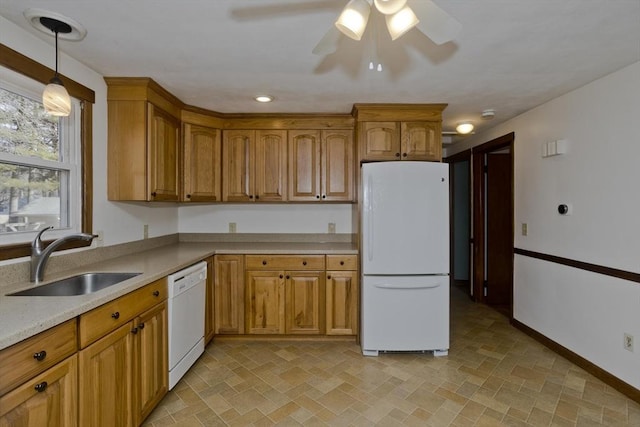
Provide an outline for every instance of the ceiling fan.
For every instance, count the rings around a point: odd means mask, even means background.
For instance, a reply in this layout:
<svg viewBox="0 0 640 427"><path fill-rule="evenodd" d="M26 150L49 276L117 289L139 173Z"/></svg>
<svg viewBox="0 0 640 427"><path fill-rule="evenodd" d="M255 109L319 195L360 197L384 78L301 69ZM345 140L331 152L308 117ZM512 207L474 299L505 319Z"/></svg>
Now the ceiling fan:
<svg viewBox="0 0 640 427"><path fill-rule="evenodd" d="M408 31L415 27L427 36L435 43L439 45L453 40L462 29L461 24L430 0L350 0L342 11L334 24L311 52L318 55L325 55L333 53L337 50L339 40L344 35L355 40L360 40L366 28L371 11L376 10L385 16L386 25L392 40L396 40Z"/></svg>

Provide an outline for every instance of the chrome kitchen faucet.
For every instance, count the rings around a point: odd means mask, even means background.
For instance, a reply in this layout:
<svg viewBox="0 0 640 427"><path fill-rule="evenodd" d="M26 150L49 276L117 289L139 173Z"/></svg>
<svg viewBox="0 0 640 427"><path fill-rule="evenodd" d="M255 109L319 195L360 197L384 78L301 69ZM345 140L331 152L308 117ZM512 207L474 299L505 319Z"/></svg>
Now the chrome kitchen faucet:
<svg viewBox="0 0 640 427"><path fill-rule="evenodd" d="M79 240L92 241L97 235L85 233L81 233L64 236L54 241L43 250L41 237L44 232L53 228L52 226L43 229L38 233L31 245L31 270L30 281L38 283L43 280L44 271L49 258L53 251L63 244L73 240Z"/></svg>

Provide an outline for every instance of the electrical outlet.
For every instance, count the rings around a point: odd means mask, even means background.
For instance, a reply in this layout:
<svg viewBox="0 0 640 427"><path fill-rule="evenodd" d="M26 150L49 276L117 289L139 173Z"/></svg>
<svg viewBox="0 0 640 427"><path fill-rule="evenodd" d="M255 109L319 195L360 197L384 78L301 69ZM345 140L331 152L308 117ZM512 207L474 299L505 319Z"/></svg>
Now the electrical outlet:
<svg viewBox="0 0 640 427"><path fill-rule="evenodd" d="M149 226L148 224L144 224L143 227L143 237L144 239L148 239L149 235Z"/></svg>
<svg viewBox="0 0 640 427"><path fill-rule="evenodd" d="M104 242L104 231L102 230L98 230L96 233L97 237L93 238L96 242L96 246L99 247L103 246Z"/></svg>
<svg viewBox="0 0 640 427"><path fill-rule="evenodd" d="M336 224L331 222L329 223L328 224L328 233L331 234L335 234L336 232Z"/></svg>
<svg viewBox="0 0 640 427"><path fill-rule="evenodd" d="M522 223L521 226L521 232L522 236L527 236L528 234L528 224L526 223Z"/></svg>
<svg viewBox="0 0 640 427"><path fill-rule="evenodd" d="M633 335L626 333L624 333L624 339L623 346L625 350L632 352L634 351Z"/></svg>
<svg viewBox="0 0 640 427"><path fill-rule="evenodd" d="M228 226L229 233L236 233L237 227L235 222L230 222L229 221Z"/></svg>

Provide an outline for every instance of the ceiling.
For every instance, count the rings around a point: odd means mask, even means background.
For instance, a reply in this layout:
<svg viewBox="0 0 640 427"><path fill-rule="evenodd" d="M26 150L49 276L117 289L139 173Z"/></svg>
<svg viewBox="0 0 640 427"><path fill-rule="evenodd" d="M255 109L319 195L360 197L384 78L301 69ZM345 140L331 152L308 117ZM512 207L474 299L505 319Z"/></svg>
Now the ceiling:
<svg viewBox="0 0 640 427"><path fill-rule="evenodd" d="M70 17L87 28L87 37L79 42L60 40L60 50L105 76L149 76L187 104L220 112L350 113L353 103L449 103L443 118L443 131L452 131L458 121L471 120L481 132L549 100L632 63L640 60L640 0L434 0L436 4L464 25L457 40L439 46L415 29L392 43L378 14L372 11L367 31L359 43L343 36L336 53L321 57L310 52L331 26L348 0L80 0L0 0L0 14L53 46L53 37L33 29L22 14L26 8L41 8ZM257 104L252 97L265 93L276 97L271 104ZM479 116L484 109L496 109L495 119L484 122ZM370 71L367 66L372 59L382 63L383 72ZM64 74L65 63L61 60L60 71Z"/></svg>

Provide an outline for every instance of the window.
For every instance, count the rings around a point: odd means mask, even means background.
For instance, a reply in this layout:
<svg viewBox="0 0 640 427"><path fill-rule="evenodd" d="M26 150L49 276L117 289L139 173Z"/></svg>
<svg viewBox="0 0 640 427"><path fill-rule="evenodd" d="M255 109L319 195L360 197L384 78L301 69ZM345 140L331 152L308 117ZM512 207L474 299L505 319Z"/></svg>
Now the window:
<svg viewBox="0 0 640 427"><path fill-rule="evenodd" d="M30 255L30 243L38 230L53 224L57 229L44 235L45 242L76 231L92 232L92 132L94 91L67 77L59 75L73 100L73 112L69 118L51 120L39 112L40 97L44 86L53 76L53 70L0 43L0 103L5 104L2 108L13 108L17 103L20 109L0 114L0 154L0 222L6 221L0 235L0 261ZM29 127L40 136L20 140L17 133ZM72 241L61 249L86 246L91 243L81 241ZM29 117L32 122L28 124L18 122L20 117Z"/></svg>
<svg viewBox="0 0 640 427"><path fill-rule="evenodd" d="M37 232L51 225L59 233L51 232L51 236L81 231L80 219L82 207L79 187L81 165L80 156L80 129L77 118L80 114L80 103L74 99L71 116L63 118L50 116L45 112L40 98L43 85L15 74L5 72L0 83L0 242L7 243L31 241Z"/></svg>

